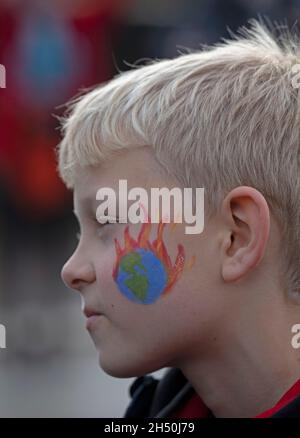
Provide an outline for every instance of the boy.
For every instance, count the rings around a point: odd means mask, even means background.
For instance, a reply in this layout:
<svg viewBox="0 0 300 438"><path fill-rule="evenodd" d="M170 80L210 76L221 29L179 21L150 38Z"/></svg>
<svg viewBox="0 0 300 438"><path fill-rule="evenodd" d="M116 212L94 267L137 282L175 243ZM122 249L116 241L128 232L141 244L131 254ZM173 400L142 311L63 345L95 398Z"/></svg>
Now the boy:
<svg viewBox="0 0 300 438"><path fill-rule="evenodd" d="M62 270L62 278L68 286L81 294L89 332L99 353L100 366L110 375L118 377L140 376L131 388L132 402L126 412L126 417L233 417L300 416L300 352L292 341L294 330L300 322L300 226L300 129L300 97L295 78L295 67L300 61L299 47L289 36L278 43L264 26L254 21L240 36L203 51L182 55L175 59L158 61L119 75L111 81L77 99L64 123L64 137L59 147L59 171L67 186L74 190L74 211L79 220L81 234L77 248ZM107 187L116 192L120 180L125 180L129 188L142 187L149 195L152 187L205 188L205 225L202 234L185 233L185 224L157 223L125 223L108 201L107 209L112 217L103 224L97 214L100 188ZM171 368L160 382L146 374L165 367Z"/></svg>

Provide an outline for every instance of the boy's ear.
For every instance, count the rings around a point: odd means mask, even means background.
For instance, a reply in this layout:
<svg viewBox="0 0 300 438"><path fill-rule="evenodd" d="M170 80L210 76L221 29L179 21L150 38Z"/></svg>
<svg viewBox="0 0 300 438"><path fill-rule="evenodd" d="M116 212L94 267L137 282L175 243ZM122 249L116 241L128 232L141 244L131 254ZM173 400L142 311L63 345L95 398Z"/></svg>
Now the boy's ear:
<svg viewBox="0 0 300 438"><path fill-rule="evenodd" d="M223 223L225 222L225 236L222 243L222 276L225 282L236 281L245 275L255 267L260 261L264 254L269 235L270 223L269 207L265 199L261 193L252 187L241 186L230 191L222 203L221 212Z"/></svg>

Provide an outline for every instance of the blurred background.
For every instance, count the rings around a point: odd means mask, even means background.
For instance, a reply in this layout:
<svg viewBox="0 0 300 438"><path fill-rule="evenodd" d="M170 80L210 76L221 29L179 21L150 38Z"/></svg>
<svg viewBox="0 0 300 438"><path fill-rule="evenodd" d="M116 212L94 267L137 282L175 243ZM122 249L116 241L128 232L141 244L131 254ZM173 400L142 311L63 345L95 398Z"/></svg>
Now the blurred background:
<svg viewBox="0 0 300 438"><path fill-rule="evenodd" d="M115 379L103 374L98 365L98 356L84 327L84 320L81 314L79 295L67 290L60 279L61 267L76 246L77 225L72 213L72 196L65 189L57 175L54 149L60 138L56 116L62 115L64 103L81 90L110 79L118 72L128 70L133 63L143 64L149 58L175 57L187 48L194 50L228 36L227 27L234 31L251 17L266 16L272 20L294 25L300 15L300 0L0 0L0 63L6 67L6 88L0 88L0 321L6 328L6 349L0 349L0 417L121 417L129 401L128 388L132 379Z"/></svg>

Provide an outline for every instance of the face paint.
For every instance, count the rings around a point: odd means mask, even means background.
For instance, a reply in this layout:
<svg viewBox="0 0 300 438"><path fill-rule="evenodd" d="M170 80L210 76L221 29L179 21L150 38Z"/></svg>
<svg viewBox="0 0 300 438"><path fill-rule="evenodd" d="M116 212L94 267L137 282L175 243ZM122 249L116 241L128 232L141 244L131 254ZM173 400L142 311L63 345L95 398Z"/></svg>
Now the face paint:
<svg viewBox="0 0 300 438"><path fill-rule="evenodd" d="M185 264L185 254L183 245L179 244L176 259L173 265L163 241L163 230L166 223L159 223L158 228L157 239L150 243L149 238L151 227L151 223L143 223L137 241L130 235L128 225L125 229L124 234L124 248L122 249L117 239L115 239L116 257L116 261L113 270L113 278L121 292L129 299L135 302L147 304L154 303L161 295L170 291L175 282L177 282L181 275Z"/></svg>

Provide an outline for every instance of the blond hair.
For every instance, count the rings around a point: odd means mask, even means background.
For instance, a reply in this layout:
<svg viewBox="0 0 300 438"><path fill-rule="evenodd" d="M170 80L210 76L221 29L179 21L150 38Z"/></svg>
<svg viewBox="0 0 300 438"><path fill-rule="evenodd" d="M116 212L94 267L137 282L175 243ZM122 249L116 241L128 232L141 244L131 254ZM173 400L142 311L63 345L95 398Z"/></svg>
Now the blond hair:
<svg viewBox="0 0 300 438"><path fill-rule="evenodd" d="M238 34L216 45L191 53L181 54L176 59L155 60L145 65L120 74L74 101L63 123L63 139L59 146L59 171L68 188L73 186L75 167L80 166L99 164L120 150L143 146L152 147L159 163L187 187L204 187L207 200L212 212L216 210L225 194L233 188L242 185L253 186L263 194L282 230L282 252L287 290L300 294L300 100L298 88L293 86L293 65L300 63L299 41L288 32L276 39L272 33L264 24L253 20L248 28L242 28Z"/></svg>

